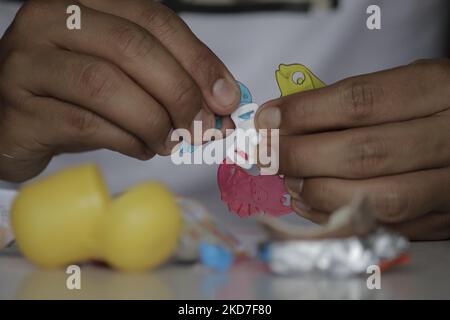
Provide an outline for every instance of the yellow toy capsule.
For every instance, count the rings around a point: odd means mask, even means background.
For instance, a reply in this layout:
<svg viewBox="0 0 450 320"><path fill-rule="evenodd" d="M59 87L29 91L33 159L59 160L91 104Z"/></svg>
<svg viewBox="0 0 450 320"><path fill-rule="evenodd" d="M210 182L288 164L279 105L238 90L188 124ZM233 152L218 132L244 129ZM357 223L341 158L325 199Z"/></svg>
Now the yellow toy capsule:
<svg viewBox="0 0 450 320"><path fill-rule="evenodd" d="M157 266L167 260L176 249L182 226L181 214L174 195L163 184L151 182L140 185L114 199L110 198L106 185L98 169L93 165L85 165L68 169L24 187L15 200L12 209L12 223L18 245L24 255L33 262L43 267L53 268L60 267L93 259L103 261L120 270L127 271L141 271Z"/></svg>
<svg viewBox="0 0 450 320"><path fill-rule="evenodd" d="M84 261L93 257L95 248L94 237L96 226L105 209L110 201L109 193L99 170L93 165L85 165L68 169L25 186L14 201L12 209L12 224L17 243L23 254L34 263L44 267L59 267L69 264Z"/></svg>
<svg viewBox="0 0 450 320"><path fill-rule="evenodd" d="M182 216L174 196L164 185L154 182L149 182L135 187L117 198L108 207L107 212L104 216L98 232L100 253L107 262L117 269L125 271L141 271L155 267L168 259L177 248L179 237L182 227Z"/></svg>

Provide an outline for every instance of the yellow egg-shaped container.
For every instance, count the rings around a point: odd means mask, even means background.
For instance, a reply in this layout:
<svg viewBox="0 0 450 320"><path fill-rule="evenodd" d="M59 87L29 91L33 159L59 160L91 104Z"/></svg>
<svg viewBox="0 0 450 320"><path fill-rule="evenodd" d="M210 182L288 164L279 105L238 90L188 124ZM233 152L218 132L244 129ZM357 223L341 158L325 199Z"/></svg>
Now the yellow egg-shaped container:
<svg viewBox="0 0 450 320"><path fill-rule="evenodd" d="M100 219L110 201L110 196L101 174L95 165L85 165L70 168L53 175L34 182L22 188L15 200L12 209L12 224L18 246L24 255L33 262L44 267L59 267L93 258L96 250L95 235Z"/></svg>
<svg viewBox="0 0 450 320"><path fill-rule="evenodd" d="M174 195L163 185L157 182L148 182L134 187L111 202L106 211L97 234L100 251L102 255L102 259L117 269L124 271L141 271L155 267L166 261L176 249L182 227L182 216Z"/></svg>

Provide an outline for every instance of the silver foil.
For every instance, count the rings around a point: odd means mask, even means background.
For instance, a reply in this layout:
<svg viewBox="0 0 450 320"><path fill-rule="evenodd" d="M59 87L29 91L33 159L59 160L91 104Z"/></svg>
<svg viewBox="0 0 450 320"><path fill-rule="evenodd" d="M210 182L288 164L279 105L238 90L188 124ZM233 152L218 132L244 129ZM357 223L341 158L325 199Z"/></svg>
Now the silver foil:
<svg viewBox="0 0 450 320"><path fill-rule="evenodd" d="M308 272L320 272L327 273L334 276L345 276L366 273L367 268L372 265L378 265L382 261L395 259L407 251L409 244L406 238L379 227L376 231L366 236L360 237L356 236L342 239L308 240L296 240L271 243L268 248L269 267L274 273L282 275L293 275Z"/></svg>

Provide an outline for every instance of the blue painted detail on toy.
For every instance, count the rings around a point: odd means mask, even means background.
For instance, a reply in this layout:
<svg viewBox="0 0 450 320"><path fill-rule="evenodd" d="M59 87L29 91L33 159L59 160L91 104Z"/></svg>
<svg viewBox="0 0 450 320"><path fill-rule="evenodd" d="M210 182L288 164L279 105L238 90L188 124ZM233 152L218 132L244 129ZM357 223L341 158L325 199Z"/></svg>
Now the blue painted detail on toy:
<svg viewBox="0 0 450 320"><path fill-rule="evenodd" d="M245 113L239 116L240 119L246 121L251 120L249 119L253 119L253 114L254 116L255 111L251 111L246 113Z"/></svg>
<svg viewBox="0 0 450 320"><path fill-rule="evenodd" d="M250 92L250 91L245 85L240 82L238 82L240 89L241 93L241 97L240 106L252 103L253 102L251 93Z"/></svg>
<svg viewBox="0 0 450 320"><path fill-rule="evenodd" d="M198 146L187 144L189 143L183 142L181 146L179 151L179 155L181 156L185 153L194 153Z"/></svg>
<svg viewBox="0 0 450 320"><path fill-rule="evenodd" d="M222 129L223 123L223 118L220 116L216 116L215 119L215 128L219 130Z"/></svg>
<svg viewBox="0 0 450 320"><path fill-rule="evenodd" d="M202 264L214 270L222 271L223 272L228 270L232 265L234 261L234 257L230 250L220 245L211 244L203 241L200 245L200 260Z"/></svg>
<svg viewBox="0 0 450 320"><path fill-rule="evenodd" d="M252 96L249 89L243 84L241 82L237 82L240 88L241 94L240 106L241 106L252 103ZM194 146L187 143L183 143L180 149L179 154L181 156L185 153L194 153L198 146ZM223 118L219 116L215 116L215 126L218 130L222 129L223 125ZM254 110L239 116L242 120L250 120L254 114Z"/></svg>

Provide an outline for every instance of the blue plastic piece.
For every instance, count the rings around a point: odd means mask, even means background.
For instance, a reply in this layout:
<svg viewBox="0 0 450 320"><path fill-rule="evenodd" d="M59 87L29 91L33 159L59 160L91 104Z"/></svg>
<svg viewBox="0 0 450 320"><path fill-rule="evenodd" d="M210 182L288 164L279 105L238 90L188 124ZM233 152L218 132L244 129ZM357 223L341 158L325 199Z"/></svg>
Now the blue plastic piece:
<svg viewBox="0 0 450 320"><path fill-rule="evenodd" d="M224 272L230 269L234 261L234 257L230 250L220 245L211 244L203 241L200 245L200 259L202 264L214 270Z"/></svg>
<svg viewBox="0 0 450 320"><path fill-rule="evenodd" d="M249 89L243 84L241 82L237 82L240 88L241 93L241 97L240 106L241 106L252 103L252 96ZM181 156L185 153L194 153L198 146L194 146L184 142L180 149L180 156ZM223 118L219 116L214 117L216 121L215 125L216 129L222 129L223 123ZM255 111L252 111L239 116L242 120L249 120L252 116L254 112Z"/></svg>
<svg viewBox="0 0 450 320"><path fill-rule="evenodd" d="M220 130L221 129L222 129L223 124L223 120L221 116L216 116L215 119L215 128Z"/></svg>
<svg viewBox="0 0 450 320"><path fill-rule="evenodd" d="M198 146L192 145L186 142L183 142L180 148L179 153L181 157L184 153L194 153Z"/></svg>
<svg viewBox="0 0 450 320"><path fill-rule="evenodd" d="M251 93L250 92L250 91L245 85L240 82L238 82L240 89L241 93L241 97L240 106L252 103L253 102Z"/></svg>
<svg viewBox="0 0 450 320"><path fill-rule="evenodd" d="M266 263L270 262L271 258L271 254L270 245L268 244L263 244L258 250L258 256L260 260Z"/></svg>

